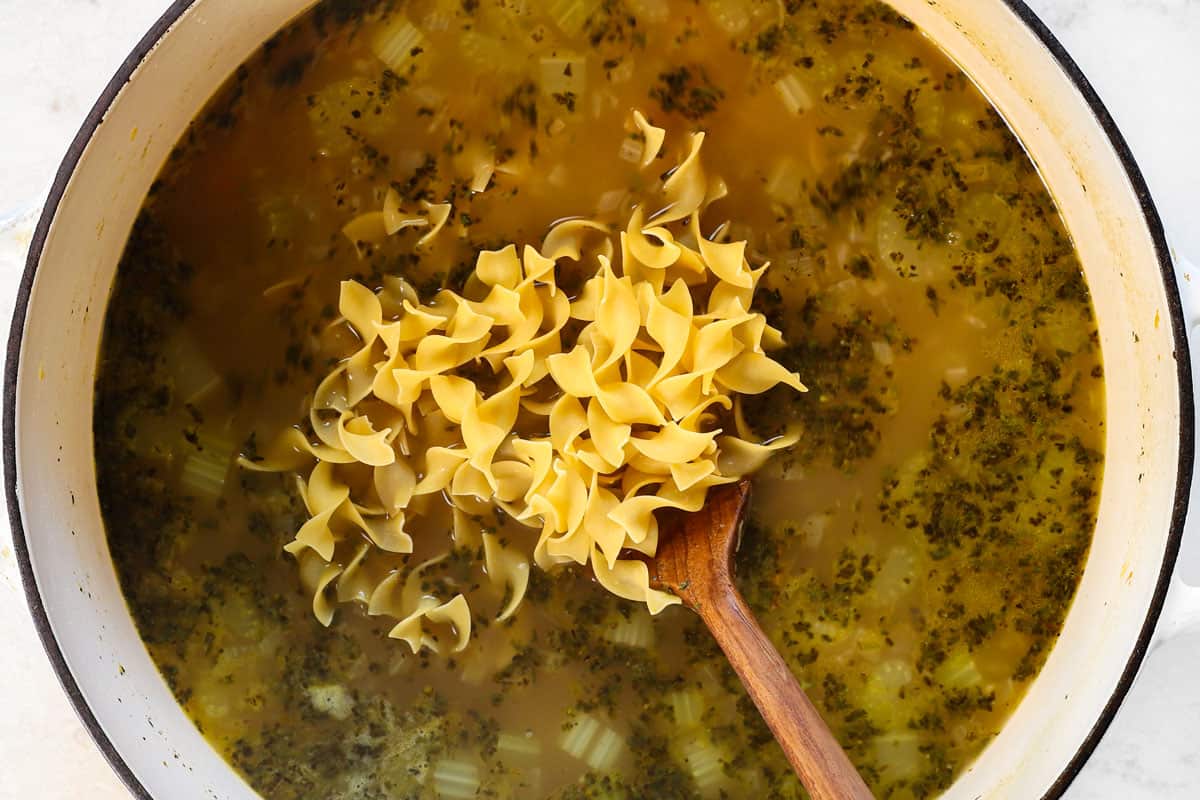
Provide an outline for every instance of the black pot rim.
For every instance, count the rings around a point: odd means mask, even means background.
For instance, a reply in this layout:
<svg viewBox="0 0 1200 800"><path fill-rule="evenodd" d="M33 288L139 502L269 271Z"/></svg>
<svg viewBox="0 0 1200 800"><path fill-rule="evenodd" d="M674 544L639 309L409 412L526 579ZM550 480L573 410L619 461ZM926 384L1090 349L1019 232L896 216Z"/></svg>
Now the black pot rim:
<svg viewBox="0 0 1200 800"><path fill-rule="evenodd" d="M1175 271L1162 222L1143 175L1125 139L1093 86L1069 53L1024 0L1001 0L1041 41L1079 91L1113 146L1140 204L1162 274L1173 335L1180 392L1180 443L1179 466L1169 534L1153 598L1138 636L1115 689L1086 738L1042 799L1055 800L1063 795L1100 742L1129 691L1147 653L1168 592L1182 540L1192 476L1195 427L1191 365L1186 326ZM62 161L34 233L18 292L8 344L3 387L3 459L6 497L16 557L35 627L53 668L79 718L119 778L137 800L155 800L113 744L88 705L56 639L33 572L20 509L15 447L16 397L20 355L32 285L48 232L67 186L87 146L114 100L155 46L196 0L174 0L123 62L90 111Z"/></svg>

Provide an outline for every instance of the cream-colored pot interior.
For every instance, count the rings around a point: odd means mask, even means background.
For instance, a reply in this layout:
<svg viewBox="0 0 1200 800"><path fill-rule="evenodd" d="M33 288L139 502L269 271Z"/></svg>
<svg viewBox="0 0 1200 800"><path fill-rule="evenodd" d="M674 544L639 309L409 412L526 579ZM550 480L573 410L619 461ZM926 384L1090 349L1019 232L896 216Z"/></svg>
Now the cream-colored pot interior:
<svg viewBox="0 0 1200 800"><path fill-rule="evenodd" d="M227 75L277 29L307 6L306 0L196 0L142 62L91 138L57 208L36 270L21 347L15 411L16 464L21 515L38 592L63 658L102 733L98 738L124 761L126 775L152 796L174 800L253 797L180 711L137 636L118 587L101 526L92 459L92 387L104 311L116 264L137 211L156 172L191 118ZM984 797L1035 798L1052 791L1102 716L1125 671L1153 604L1165 553L1173 560L1170 538L1179 479L1181 438L1190 446L1190 426L1181 426L1181 394L1171 307L1154 236L1122 163L1082 94L1036 34L1002 0L892 0L971 73L1009 119L1044 171L1080 249L1096 302L1108 374L1108 461L1096 540L1081 588L1059 644L1009 724L946 796L960 800Z"/></svg>

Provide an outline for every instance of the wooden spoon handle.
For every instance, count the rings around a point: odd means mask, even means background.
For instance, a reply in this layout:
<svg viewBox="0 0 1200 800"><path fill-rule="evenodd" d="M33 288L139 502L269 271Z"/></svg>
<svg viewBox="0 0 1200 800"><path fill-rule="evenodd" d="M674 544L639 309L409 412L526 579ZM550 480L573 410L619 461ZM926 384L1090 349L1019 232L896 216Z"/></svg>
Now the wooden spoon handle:
<svg viewBox="0 0 1200 800"><path fill-rule="evenodd" d="M730 583L726 591L710 598L709 602L697 603L696 608L742 681L813 800L873 800L873 795L772 643L763 631L735 587Z"/></svg>

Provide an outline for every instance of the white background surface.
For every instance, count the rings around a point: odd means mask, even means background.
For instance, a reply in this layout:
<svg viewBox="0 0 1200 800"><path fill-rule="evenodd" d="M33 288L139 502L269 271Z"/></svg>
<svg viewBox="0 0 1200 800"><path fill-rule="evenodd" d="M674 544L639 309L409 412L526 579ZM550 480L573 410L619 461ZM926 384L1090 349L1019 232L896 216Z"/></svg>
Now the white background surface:
<svg viewBox="0 0 1200 800"><path fill-rule="evenodd" d="M0 241L0 329L6 330L21 266L18 247L29 228L10 219L40 201L67 146L91 104L136 41L168 4L167 0L0 0ZM1028 0L1085 69L1119 123L1143 167L1178 252L1200 263L1200 0ZM61 692L38 643L25 606L7 526L0 509L0 800L32 798L38 800L123 800L128 797L78 723ZM1068 795L1068 799L1168 800L1200 797L1200 633L1200 629L1160 645L1151 655L1116 722ZM1185 568L1193 583L1200 577L1200 529L1185 544Z"/></svg>

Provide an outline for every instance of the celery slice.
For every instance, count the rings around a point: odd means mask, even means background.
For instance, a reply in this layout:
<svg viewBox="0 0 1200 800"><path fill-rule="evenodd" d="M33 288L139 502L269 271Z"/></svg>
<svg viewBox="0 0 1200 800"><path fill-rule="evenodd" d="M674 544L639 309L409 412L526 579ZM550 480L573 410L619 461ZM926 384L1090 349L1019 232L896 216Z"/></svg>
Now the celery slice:
<svg viewBox="0 0 1200 800"><path fill-rule="evenodd" d="M680 747L687 768L700 791L706 794L723 781L724 769L721 751L701 736L696 736L684 742Z"/></svg>
<svg viewBox="0 0 1200 800"><path fill-rule="evenodd" d="M698 726L701 722L704 711L704 703L700 691L693 689L674 692L668 697L672 707L675 723L680 729L688 729Z"/></svg>
<svg viewBox="0 0 1200 800"><path fill-rule="evenodd" d="M962 689L970 688L982 685L983 679L973 658L965 646L960 646L954 650L938 668L934 676L943 687Z"/></svg>
<svg viewBox="0 0 1200 800"><path fill-rule="evenodd" d="M560 740L560 748L575 758L582 759L601 728L599 721L587 714L582 714L577 716L571 726Z"/></svg>
<svg viewBox="0 0 1200 800"><path fill-rule="evenodd" d="M551 18L561 31L570 36L575 36L581 32L591 17L602 4L602 0L552 0L549 5L548 12Z"/></svg>
<svg viewBox="0 0 1200 800"><path fill-rule="evenodd" d="M497 746L498 752L509 758L518 760L535 761L539 759L542 751L540 741L529 732L523 733L502 732L498 737Z"/></svg>
<svg viewBox="0 0 1200 800"><path fill-rule="evenodd" d="M434 790L439 797L454 800L468 800L475 797L480 787L480 771L477 765L471 762L454 760L441 760L435 766L431 775Z"/></svg>
<svg viewBox="0 0 1200 800"><path fill-rule="evenodd" d="M397 75L406 75L414 63L414 59L424 50L425 36L404 15L396 15L387 22L371 40L370 45L372 52Z"/></svg>
<svg viewBox="0 0 1200 800"><path fill-rule="evenodd" d="M609 770L613 767L621 755L624 745L622 737L615 731L606 727L598 736L595 744L584 760L594 770L601 772Z"/></svg>
<svg viewBox="0 0 1200 800"><path fill-rule="evenodd" d="M197 435L194 445L194 450L188 454L183 463L180 478L180 484L183 489L197 496L214 498L221 496L231 466L234 460L236 447L233 443L219 436L201 430Z"/></svg>
<svg viewBox="0 0 1200 800"><path fill-rule="evenodd" d="M177 402L195 404L216 386L221 383L221 378L213 367L211 362L201 349L195 338L183 331L171 338L164 349L164 355L171 374L174 398Z"/></svg>
<svg viewBox="0 0 1200 800"><path fill-rule="evenodd" d="M606 636L613 643L632 647L647 648L653 646L655 639L655 634L652 619L644 609L634 609L628 619L621 619L607 629Z"/></svg>
<svg viewBox="0 0 1200 800"><path fill-rule="evenodd" d="M815 104L812 94L796 73L789 73L775 83L775 89L785 107L790 113L797 115L811 110Z"/></svg>

